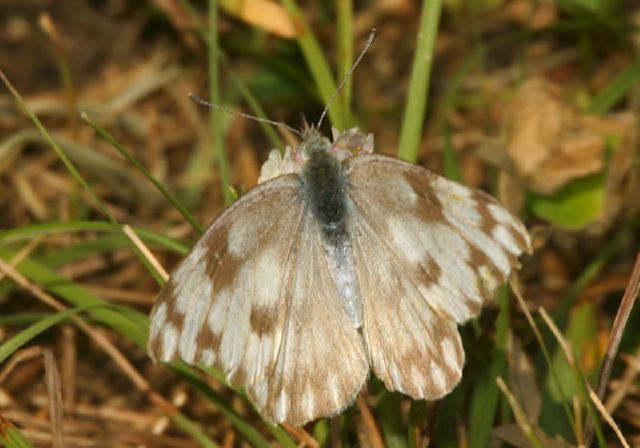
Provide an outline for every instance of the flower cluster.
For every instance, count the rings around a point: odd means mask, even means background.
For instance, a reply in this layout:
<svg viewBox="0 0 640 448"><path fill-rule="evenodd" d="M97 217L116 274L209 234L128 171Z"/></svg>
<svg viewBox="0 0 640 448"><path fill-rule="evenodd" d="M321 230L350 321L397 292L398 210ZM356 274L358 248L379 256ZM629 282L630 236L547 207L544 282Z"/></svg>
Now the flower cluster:
<svg viewBox="0 0 640 448"><path fill-rule="evenodd" d="M332 128L333 141L329 150L338 160L342 161L350 157L359 155L372 153L374 144L373 134L366 134L359 132L358 128L352 128L341 133L336 128ZM306 161L302 154L298 149L287 146L284 152L284 156L278 149L273 149L270 153L268 159L262 166L258 183L286 174L293 173L299 173Z"/></svg>

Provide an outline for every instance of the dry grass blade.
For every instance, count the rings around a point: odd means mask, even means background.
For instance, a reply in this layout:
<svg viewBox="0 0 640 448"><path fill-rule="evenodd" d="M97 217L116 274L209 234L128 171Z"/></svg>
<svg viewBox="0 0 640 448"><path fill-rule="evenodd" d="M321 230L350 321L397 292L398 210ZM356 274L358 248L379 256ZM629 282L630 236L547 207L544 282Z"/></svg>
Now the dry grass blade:
<svg viewBox="0 0 640 448"><path fill-rule="evenodd" d="M640 373L640 350L639 348L633 356L623 355L620 357L628 363L627 367L622 377L618 380L618 384L617 386L608 397L605 403L605 407L609 413L613 413L620 405L625 397L631 392L637 378Z"/></svg>
<svg viewBox="0 0 640 448"><path fill-rule="evenodd" d="M77 330L73 325L65 324L62 327L62 343L60 348L61 354L60 372L63 393L63 402L65 410L70 410L75 407L76 399L76 385L78 380L77 375L78 358L77 345Z"/></svg>
<svg viewBox="0 0 640 448"><path fill-rule="evenodd" d="M520 307L524 313L529 324L539 344L548 365L551 366L552 364L551 358L545 344L541 333L523 297L517 274L514 274L510 279L509 283L513 292L517 299ZM560 391L562 395L566 397L561 382L553 369L551 369L551 376L554 382ZM574 426L574 417L566 404L566 400L563 400L563 406L568 419Z"/></svg>
<svg viewBox="0 0 640 448"><path fill-rule="evenodd" d="M623 435L620 429L611 416L607 411L602 403L594 391L589 387L589 395L592 401L605 420L611 427L618 438L618 439L624 448L630 448L630 446Z"/></svg>
<svg viewBox="0 0 640 448"><path fill-rule="evenodd" d="M42 352L45 367L47 388L49 395L49 410L52 424L53 444L54 448L65 448L65 443L63 437L63 409L61 385L60 377L53 353L45 348Z"/></svg>
<svg viewBox="0 0 640 448"><path fill-rule="evenodd" d="M572 351L568 343L555 323L549 315L544 308L540 307L539 312L545 322L555 337L563 351L566 359L570 367L574 368L576 364L575 363L575 359Z"/></svg>
<svg viewBox="0 0 640 448"><path fill-rule="evenodd" d="M30 255L33 251L40 243L44 237L40 236L33 239L28 243L14 256L10 262L10 266L17 266ZM2 281L6 274L2 271L0 271L0 281Z"/></svg>
<svg viewBox="0 0 640 448"><path fill-rule="evenodd" d="M54 448L63 448L66 446L63 434L63 408L60 375L53 354L50 350L39 347L32 347L27 349L21 350L15 353L0 374L0 384L4 381L17 365L31 359L42 357L45 371L45 380L48 397L48 404L51 426L51 430L52 438L51 443Z"/></svg>
<svg viewBox="0 0 640 448"><path fill-rule="evenodd" d="M596 391L596 395L599 401L603 399L606 389L623 333L630 315L631 311L640 291L640 253L638 253L631 276L626 288L612 328L604 359L599 375ZM586 446L589 447L593 436L593 429L591 423L587 422L585 429L585 434Z"/></svg>
<svg viewBox="0 0 640 448"><path fill-rule="evenodd" d="M575 416L576 434L576 439L577 445L581 447L584 446L584 439L582 435L583 433L583 427L582 423L583 421L582 408L580 404L580 401L577 395L574 395L572 398L573 411Z"/></svg>
<svg viewBox="0 0 640 448"><path fill-rule="evenodd" d="M147 395L150 401L156 405L165 413L172 416L176 411L174 406L160 395L151 389L151 387L144 377L138 372L128 360L111 342L107 337L100 332L96 330L83 319L77 316L71 316L70 319L98 345L102 349L111 357L115 364L132 382L140 391ZM30 292L44 303L53 308L59 311L66 310L65 306L40 288L32 283L11 266L7 264L4 260L0 259L0 270L13 280L17 284Z"/></svg>
<svg viewBox="0 0 640 448"><path fill-rule="evenodd" d="M358 410L360 411L365 434L368 442L367 446L374 448L383 448L384 444L383 440L373 415L366 401L365 395L359 394L357 401Z"/></svg>
<svg viewBox="0 0 640 448"><path fill-rule="evenodd" d="M542 448L542 444L529 421L527 416L515 397L501 377L496 377L496 383L506 397L510 405L517 423L520 428L534 446Z"/></svg>
<svg viewBox="0 0 640 448"><path fill-rule="evenodd" d="M330 420L331 445L332 448L342 448L341 432L340 419L339 417L332 417Z"/></svg>
<svg viewBox="0 0 640 448"><path fill-rule="evenodd" d="M40 27L49 38L53 45L57 61L59 71L64 84L68 109L68 120L72 135L76 137L79 131L78 124L78 117L76 112L78 109L78 96L73 83L67 48L64 39L60 33L57 25L49 13L45 13L40 15L38 22Z"/></svg>
<svg viewBox="0 0 640 448"><path fill-rule="evenodd" d="M122 228L123 232L129 237L131 241L145 258L161 276L165 283L168 279L169 275L147 247L141 240L129 225L124 225Z"/></svg>
<svg viewBox="0 0 640 448"><path fill-rule="evenodd" d="M316 440L306 431L301 427L296 427L285 423L283 425L289 434L290 434L300 443L300 447L320 448L320 446Z"/></svg>
<svg viewBox="0 0 640 448"><path fill-rule="evenodd" d="M508 381L514 395L532 421L538 421L542 407L542 401L539 389L537 383L535 368L526 353L519 338L510 331L508 342L509 346L508 353L508 361L509 369Z"/></svg>
<svg viewBox="0 0 640 448"><path fill-rule="evenodd" d="M604 419L607 423L612 428L622 445L626 448L630 446L617 425L602 403L600 399L590 386L585 381L585 386L587 390L589 397ZM570 349L569 344L564 338L555 324L543 308L541 308L540 313L547 324L558 341L564 352L568 363L573 368L577 368L572 350ZM591 418L584 427L587 428L593 424ZM585 446L588 447L591 441L585 437Z"/></svg>

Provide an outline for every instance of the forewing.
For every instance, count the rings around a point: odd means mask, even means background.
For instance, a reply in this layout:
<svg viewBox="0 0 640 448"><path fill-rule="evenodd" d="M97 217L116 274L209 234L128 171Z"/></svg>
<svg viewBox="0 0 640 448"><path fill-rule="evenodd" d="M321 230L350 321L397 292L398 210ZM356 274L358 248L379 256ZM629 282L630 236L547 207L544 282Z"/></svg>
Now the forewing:
<svg viewBox="0 0 640 448"><path fill-rule="evenodd" d="M148 346L151 356L164 362L180 358L189 363L201 362L224 371L232 383L239 384L263 378L273 369L283 331L288 301L287 292L293 279L285 267L294 250L296 232L302 219L303 205L299 197L299 181L296 175L279 177L254 188L233 204L214 222L172 274L170 279L160 292L151 315L151 328Z"/></svg>
<svg viewBox="0 0 640 448"><path fill-rule="evenodd" d="M271 421L300 425L318 417L336 414L352 402L365 382L369 371L369 365L360 334L349 317L331 277L318 223L308 211L300 237L297 258L291 267L294 272L285 331L273 375L265 381L255 383L247 387L248 392L264 415Z"/></svg>
<svg viewBox="0 0 640 448"><path fill-rule="evenodd" d="M398 390L416 398L436 399L449 392L460 379L464 356L456 324L477 315L483 302L493 296L498 285L505 281L511 269L518 264L517 258L523 251L530 250L529 238L523 225L488 195L456 184L419 167L393 158L377 155L367 155L348 159L344 164L348 180L353 214L349 222L349 232L354 240L354 252L363 304L363 330L373 369L391 390Z"/></svg>
<svg viewBox="0 0 640 448"><path fill-rule="evenodd" d="M437 175L421 167L390 157L378 155L367 155L347 159L345 166L350 186L349 192L360 215L394 252L402 266L411 267L410 275L423 290L423 294L432 306L451 315L459 323L477 315L483 302L492 298L498 286L505 282L512 268L519 266L518 258L522 253L532 251L529 236L523 224L489 195L479 190L471 189Z"/></svg>
<svg viewBox="0 0 640 448"><path fill-rule="evenodd" d="M189 363L201 362L224 371L233 384L243 385L260 412L270 421L298 424L339 411L352 401L366 379L368 366L361 338L349 320L330 277L317 224L301 198L299 178L293 175L279 177L259 185L244 196L215 221L176 270L160 293L152 313L149 351L156 359L168 361L180 358Z"/></svg>

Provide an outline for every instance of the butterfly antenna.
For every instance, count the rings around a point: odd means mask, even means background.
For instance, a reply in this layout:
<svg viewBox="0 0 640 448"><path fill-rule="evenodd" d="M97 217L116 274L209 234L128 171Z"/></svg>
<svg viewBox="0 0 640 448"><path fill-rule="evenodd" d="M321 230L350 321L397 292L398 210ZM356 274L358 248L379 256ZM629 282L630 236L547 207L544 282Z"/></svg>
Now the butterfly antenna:
<svg viewBox="0 0 640 448"><path fill-rule="evenodd" d="M264 118L258 117L237 111L212 103L197 95L193 93L188 93L189 98L198 103L207 107L234 115L253 120L258 122L270 124L277 127L281 127L286 129L294 133L299 136L303 136L302 132L284 123L271 120Z"/></svg>
<svg viewBox="0 0 640 448"><path fill-rule="evenodd" d="M375 27L371 31L363 49L349 70L345 75L332 95L329 99L318 121L317 128L319 128L328 111L330 107L337 97L345 85L347 81L351 78L356 68L372 44L375 37L376 31Z"/></svg>

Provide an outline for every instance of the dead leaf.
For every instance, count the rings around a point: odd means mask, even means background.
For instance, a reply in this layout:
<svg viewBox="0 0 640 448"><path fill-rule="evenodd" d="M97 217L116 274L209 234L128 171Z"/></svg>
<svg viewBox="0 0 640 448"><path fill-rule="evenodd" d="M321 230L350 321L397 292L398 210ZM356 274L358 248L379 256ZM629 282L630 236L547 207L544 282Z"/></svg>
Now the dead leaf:
<svg viewBox="0 0 640 448"><path fill-rule="evenodd" d="M518 448L533 448L534 446L516 423L512 423L496 427L492 432L492 436L512 446ZM547 448L570 448L572 445L560 439L553 439L542 432L542 430L536 427L534 431L539 440L541 441L543 446Z"/></svg>
<svg viewBox="0 0 640 448"><path fill-rule="evenodd" d="M537 422L541 411L542 406L541 395L537 384L535 372L533 366L526 353L523 349L519 339L510 333L508 341L509 347L508 365L509 369L509 380L513 394L521 405L525 413L531 422Z"/></svg>
<svg viewBox="0 0 640 448"><path fill-rule="evenodd" d="M524 83L515 96L506 113L506 130L507 134L506 151L518 174L532 191L544 194L553 194L575 179L599 172L604 168L606 141L603 135L590 129L573 107L565 104L560 87L540 78L534 78Z"/></svg>
<svg viewBox="0 0 640 448"><path fill-rule="evenodd" d="M634 153L633 148L637 146L633 141L635 122L635 118L632 113L625 112L611 115L604 119L587 115L583 119L584 125L606 137L618 140L609 160L607 177L605 187L605 196L604 207L600 218L589 226L588 231L594 234L601 234L610 228L623 210L637 210L637 202L640 195L640 187L637 163L634 163Z"/></svg>
<svg viewBox="0 0 640 448"><path fill-rule="evenodd" d="M270 0L223 0L221 3L222 8L228 13L249 24L261 28L278 36L286 38L294 38L298 34L291 18L282 5Z"/></svg>
<svg viewBox="0 0 640 448"><path fill-rule="evenodd" d="M186 45L193 50L196 50L201 46L194 31L196 27L193 23L192 18L187 10L185 9L184 4L177 0L151 0L151 3L157 8L163 12L167 18L178 32Z"/></svg>
<svg viewBox="0 0 640 448"><path fill-rule="evenodd" d="M600 234L612 225L625 207L624 205L639 187L638 182L633 180L633 153L634 119L631 113L612 114L606 117L583 114L565 100L561 87L541 78L531 78L519 88L505 112L505 135L500 144L493 143L484 153L493 152L491 159L497 161L517 178L525 189L542 195L551 196L576 180L606 171L603 207L598 217L589 223L588 231Z"/></svg>

